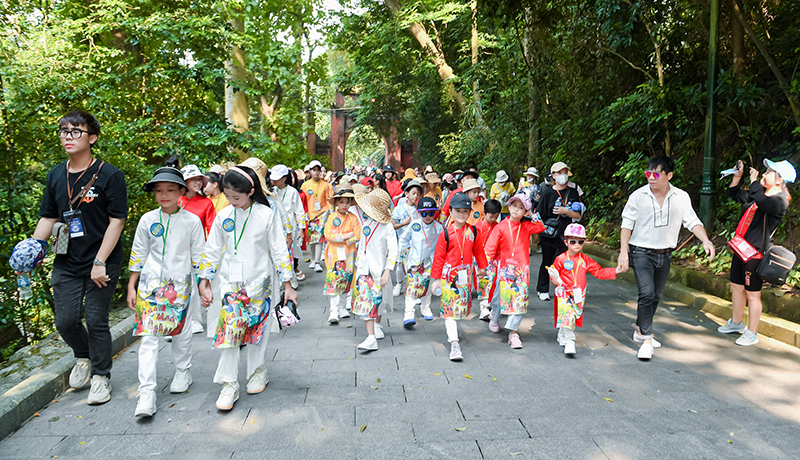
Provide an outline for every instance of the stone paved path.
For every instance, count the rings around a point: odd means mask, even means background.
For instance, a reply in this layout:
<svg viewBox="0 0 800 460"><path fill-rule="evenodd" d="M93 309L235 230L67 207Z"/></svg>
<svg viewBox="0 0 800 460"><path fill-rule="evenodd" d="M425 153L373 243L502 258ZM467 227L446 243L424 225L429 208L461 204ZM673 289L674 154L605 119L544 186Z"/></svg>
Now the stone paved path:
<svg viewBox="0 0 800 460"><path fill-rule="evenodd" d="M210 383L218 358L205 336L194 336L194 383L187 394L171 395L168 389L173 370L168 345L160 353L158 411L151 420L133 417L137 392L137 343L120 354L113 365L113 401L97 408L85 405L87 390L68 392L0 444L0 458L139 458L157 456L173 459L439 459L577 458L584 459L695 458L798 458L800 450L800 351L764 337L759 346L744 348L733 344L735 337L717 334L715 320L666 298L656 317L657 336L664 344L651 362L639 362L635 356L638 346L630 339L635 315L635 286L619 281L590 281L584 329L578 332L578 355L567 359L555 340L551 304L534 299L521 327L523 350L508 349L505 333L493 334L477 318L459 323L464 362L450 363L442 319L419 323L415 330L403 330L401 310L388 316L387 335L376 352L365 354L355 349L366 333L360 320L344 320L337 326L328 326L325 300L320 294L324 276L312 273L300 288L302 323L270 338L268 356L269 385L264 393L252 397L244 393L230 413L219 413L214 405L220 386ZM532 271L538 270L539 257L532 257Z"/></svg>

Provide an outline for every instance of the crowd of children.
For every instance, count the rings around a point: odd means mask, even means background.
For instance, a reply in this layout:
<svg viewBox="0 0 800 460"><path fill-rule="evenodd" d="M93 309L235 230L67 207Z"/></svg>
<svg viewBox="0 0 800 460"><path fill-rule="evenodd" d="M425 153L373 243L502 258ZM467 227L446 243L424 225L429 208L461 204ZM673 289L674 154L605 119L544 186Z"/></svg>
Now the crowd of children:
<svg viewBox="0 0 800 460"><path fill-rule="evenodd" d="M534 195L514 190L505 171L499 171L487 201L485 184L474 169L441 178L430 170L421 175L407 169L402 183L389 166L374 178L326 173L320 161L312 161L302 172L278 163L270 169L260 160L253 158L240 165L216 166L204 176L196 165L160 167L142 189L152 193L159 207L141 217L137 228L129 265L128 306L136 311L136 335L142 336L139 357L139 395L135 416L152 416L157 410L155 387L159 336L171 339L175 372L169 391L180 394L191 386L191 347L192 321L200 322L203 305L207 310L207 330L219 357L213 382L223 385L215 406L222 411L230 410L239 397L238 373L240 354L246 355L247 394L261 393L268 383L265 354L270 330L276 327L274 310L284 302L297 302L296 286L307 277L297 267L304 258L315 272L325 272L323 295L328 296L328 323L333 325L352 314L365 322L366 337L356 348L374 352L384 335L381 318L393 310L394 296L404 295L403 327L414 330L418 316L427 321L434 320L433 296L441 297L439 310L453 362L463 360L457 322L471 317L474 295L479 298L479 319L488 321L490 332L501 332L500 317L504 315L510 348L523 348L518 330L529 303L531 236L549 231L535 210ZM602 268L580 251L585 240L584 227L574 222L553 235L568 249L544 269L555 286L554 315L558 341L568 354L575 354L575 327L581 327L587 272L601 279L615 278L618 268ZM528 180L519 184L529 188L538 174L531 167Z"/></svg>

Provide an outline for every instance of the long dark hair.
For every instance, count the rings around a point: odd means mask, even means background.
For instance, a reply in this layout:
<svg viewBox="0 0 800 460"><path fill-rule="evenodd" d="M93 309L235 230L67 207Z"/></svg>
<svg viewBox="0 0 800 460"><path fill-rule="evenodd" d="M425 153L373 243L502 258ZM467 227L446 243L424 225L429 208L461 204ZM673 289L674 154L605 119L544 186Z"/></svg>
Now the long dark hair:
<svg viewBox="0 0 800 460"><path fill-rule="evenodd" d="M290 186L294 188L299 191L300 189L300 184L298 183L298 179L296 174L294 170L293 169L289 169L289 170L286 181L287 186Z"/></svg>
<svg viewBox="0 0 800 460"><path fill-rule="evenodd" d="M218 184L220 192L224 193L222 180L222 176L215 172L210 172L212 171L205 173L205 175L208 179L210 183Z"/></svg>
<svg viewBox="0 0 800 460"><path fill-rule="evenodd" d="M223 177L222 181L224 190L231 189L238 193L248 194L252 190L254 190L251 199L268 207L270 206L266 196L263 190L258 176L252 169L246 166L239 165L235 167L244 172L249 176L251 180L249 180L237 171L232 169L227 172Z"/></svg>
<svg viewBox="0 0 800 460"><path fill-rule="evenodd" d="M182 168L180 156L177 154L173 154L165 161L165 165L169 167L173 167L180 170Z"/></svg>
<svg viewBox="0 0 800 460"><path fill-rule="evenodd" d="M379 187L383 190L388 192L386 184L386 180L384 175L379 173L374 175L374 179L378 186Z"/></svg>

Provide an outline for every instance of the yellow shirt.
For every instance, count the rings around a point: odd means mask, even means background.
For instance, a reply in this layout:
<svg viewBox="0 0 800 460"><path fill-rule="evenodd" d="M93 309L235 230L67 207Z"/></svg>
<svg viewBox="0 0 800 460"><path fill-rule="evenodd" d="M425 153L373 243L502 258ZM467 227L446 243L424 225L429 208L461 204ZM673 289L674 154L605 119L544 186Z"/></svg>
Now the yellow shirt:
<svg viewBox="0 0 800 460"><path fill-rule="evenodd" d="M476 225L484 216L484 205L481 201L477 201L472 203L472 208L469 216L466 222L468 226L469 225Z"/></svg>
<svg viewBox="0 0 800 460"><path fill-rule="evenodd" d="M504 192L508 192L509 198L513 196L516 191L515 187L509 182L507 182L501 187L498 183L494 183L491 188L490 193L490 198L500 201L499 200L500 195ZM510 212L507 205L504 206L502 206L501 213L506 214Z"/></svg>
<svg viewBox="0 0 800 460"><path fill-rule="evenodd" d="M229 202L224 194L225 193L221 193L216 197L209 197L212 202L217 213L229 205Z"/></svg>
<svg viewBox="0 0 800 460"><path fill-rule="evenodd" d="M308 212L309 220L313 220L317 218L329 209L329 204L328 200L334 193L333 187L327 182L321 179L317 182L311 180L307 181L302 184L302 189L305 193L307 197Z"/></svg>

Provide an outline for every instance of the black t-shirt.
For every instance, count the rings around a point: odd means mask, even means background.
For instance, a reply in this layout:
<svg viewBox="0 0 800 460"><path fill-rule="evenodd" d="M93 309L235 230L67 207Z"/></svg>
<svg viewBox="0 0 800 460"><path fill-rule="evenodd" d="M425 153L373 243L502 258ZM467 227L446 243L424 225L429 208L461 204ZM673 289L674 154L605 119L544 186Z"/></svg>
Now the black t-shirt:
<svg viewBox="0 0 800 460"><path fill-rule="evenodd" d="M123 173L112 165L105 163L90 190L85 194L78 208L78 201L73 205L81 214L84 236L70 238L68 254L56 256L54 266L61 269L68 270L77 275L88 275L109 225L109 218L125 219L127 215L127 190ZM49 172L46 186L39 212L40 217L49 218L56 218L61 222L65 222L63 214L70 210L69 201L80 193L100 167L101 162L98 158L81 177L81 172L68 174L72 195L68 197L66 161L58 165ZM120 265L122 257L122 243L120 239L105 262L111 265Z"/></svg>
<svg viewBox="0 0 800 460"><path fill-rule="evenodd" d="M557 191L552 186L542 187L541 197L536 209L543 221L555 217L559 217L558 231L554 239L563 239L563 234L567 226L572 222L572 218L566 214L556 215L552 211L557 201L561 201L560 206L570 208L573 203L582 201L576 189L571 187L567 187L563 190ZM543 234L541 237L546 238Z"/></svg>
<svg viewBox="0 0 800 460"><path fill-rule="evenodd" d="M784 191L771 196L766 196L764 188L757 180L750 185L749 192L740 187L728 187L728 196L736 201L742 203L742 216L754 202L758 205L750 225L743 238L756 249L762 252L772 245L772 235L779 225L789 206L788 194Z"/></svg>

